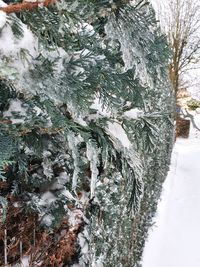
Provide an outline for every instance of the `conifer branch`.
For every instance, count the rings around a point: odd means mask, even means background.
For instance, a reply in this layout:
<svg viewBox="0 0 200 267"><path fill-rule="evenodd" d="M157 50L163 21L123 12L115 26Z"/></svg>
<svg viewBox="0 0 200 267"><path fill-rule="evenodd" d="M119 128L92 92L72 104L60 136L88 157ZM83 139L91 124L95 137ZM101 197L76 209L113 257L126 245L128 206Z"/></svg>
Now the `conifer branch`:
<svg viewBox="0 0 200 267"><path fill-rule="evenodd" d="M32 10L38 8L40 6L48 7L48 6L54 2L55 1L50 0L46 0L43 2L39 1L33 2L27 2L25 1L21 3L17 4L11 4L4 7L0 7L0 11L2 11L8 14L12 13L16 13L21 12L27 10Z"/></svg>

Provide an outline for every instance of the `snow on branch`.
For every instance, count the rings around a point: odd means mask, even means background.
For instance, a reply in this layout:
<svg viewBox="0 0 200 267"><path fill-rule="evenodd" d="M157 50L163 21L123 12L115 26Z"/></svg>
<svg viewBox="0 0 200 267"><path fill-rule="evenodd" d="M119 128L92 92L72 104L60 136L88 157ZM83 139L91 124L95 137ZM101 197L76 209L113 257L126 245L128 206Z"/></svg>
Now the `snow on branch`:
<svg viewBox="0 0 200 267"><path fill-rule="evenodd" d="M51 4L56 2L51 0L46 0L44 1L39 1L31 2L25 1L21 3L17 4L12 4L2 7L0 7L0 11L2 11L8 14L12 13L16 13L27 10L31 10L37 8L41 6L47 7Z"/></svg>

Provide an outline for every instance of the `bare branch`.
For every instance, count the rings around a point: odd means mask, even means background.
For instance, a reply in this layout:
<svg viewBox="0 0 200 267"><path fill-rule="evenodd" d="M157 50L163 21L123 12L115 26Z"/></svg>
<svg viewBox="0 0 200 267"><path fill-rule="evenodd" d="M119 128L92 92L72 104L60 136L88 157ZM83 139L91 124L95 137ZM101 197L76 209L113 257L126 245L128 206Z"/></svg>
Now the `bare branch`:
<svg viewBox="0 0 200 267"><path fill-rule="evenodd" d="M38 1L34 2L24 2L17 4L11 4L4 7L0 7L0 11L3 11L8 14L13 13L18 13L27 10L32 10L37 8L41 6L47 7L55 1L50 0L46 0L43 2Z"/></svg>
<svg viewBox="0 0 200 267"><path fill-rule="evenodd" d="M163 1L157 0L152 0L158 3L156 4L159 21L160 19L161 29L167 34L168 40L172 50L172 56L171 61L169 67L169 75L176 93L182 88L182 80L187 80L188 72L187 70L192 68L193 65L195 69L196 68L200 59L200 36L199 38L200 30L200 4L198 1L184 0L167 0Z"/></svg>
<svg viewBox="0 0 200 267"><path fill-rule="evenodd" d="M184 118L190 118L190 119L192 123L193 127L199 131L200 131L200 129L197 125L194 119L194 116L191 114L185 109L184 112L182 110L181 114L182 114Z"/></svg>

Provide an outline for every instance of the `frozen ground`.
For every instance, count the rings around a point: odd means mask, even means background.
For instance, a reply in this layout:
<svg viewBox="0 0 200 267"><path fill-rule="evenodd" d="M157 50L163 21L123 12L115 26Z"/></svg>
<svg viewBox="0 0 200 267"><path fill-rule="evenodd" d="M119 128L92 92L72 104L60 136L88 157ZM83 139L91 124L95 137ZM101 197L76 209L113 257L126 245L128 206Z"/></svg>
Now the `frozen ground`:
<svg viewBox="0 0 200 267"><path fill-rule="evenodd" d="M190 135L190 139L178 139L175 145L173 152L171 167L163 189L162 198L159 204L157 216L155 220L155 226L150 231L149 238L146 244L143 257L143 267L200 267L200 134L196 129L191 129ZM200 127L200 114L194 118Z"/></svg>

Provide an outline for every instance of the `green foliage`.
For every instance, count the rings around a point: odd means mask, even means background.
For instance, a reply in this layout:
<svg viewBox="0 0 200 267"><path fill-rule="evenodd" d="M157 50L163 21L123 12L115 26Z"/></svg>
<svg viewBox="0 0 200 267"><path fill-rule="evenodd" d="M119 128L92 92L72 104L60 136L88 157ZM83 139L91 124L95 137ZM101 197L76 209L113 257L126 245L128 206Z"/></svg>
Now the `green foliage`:
<svg viewBox="0 0 200 267"><path fill-rule="evenodd" d="M0 136L0 152L1 150L0 159L0 178L1 180L5 180L5 175L4 177L5 171L4 169L11 164L12 164L12 161L13 155L16 151L16 145L13 139L10 136L4 135L1 131Z"/></svg>
<svg viewBox="0 0 200 267"><path fill-rule="evenodd" d="M22 24L16 16L11 14L12 15L9 15L7 20L7 24L11 26L12 31L15 36L20 39L21 38L24 36L24 32L23 29Z"/></svg>
<svg viewBox="0 0 200 267"><path fill-rule="evenodd" d="M13 33L17 45L23 47L11 56L5 55L0 56L1 72L0 89L0 152L0 164L3 178L9 184L8 191L2 193L4 198L10 193L21 200L25 212L31 211L38 215L38 224L52 233L66 217L73 227L77 222L76 212L80 212L85 225L82 234L89 246L89 252L80 252L79 262L81 266L95 265L100 261L106 266L131 267L140 260L145 239L154 214L162 185L168 169L172 144L173 125L172 121L173 105L166 69L169 53L165 37L161 35L157 26L153 9L147 1L135 1L130 6L129 1L101 1L91 0L75 2L68 0L47 8L41 7L32 12L28 11L20 13L18 17L10 15L8 26ZM38 43L33 43L29 50L19 41L26 37L27 31L24 25L28 26ZM141 115L129 116L127 112L135 113L138 109Z"/></svg>

